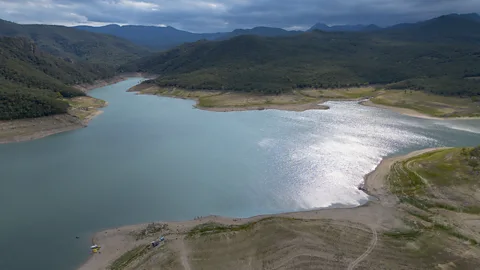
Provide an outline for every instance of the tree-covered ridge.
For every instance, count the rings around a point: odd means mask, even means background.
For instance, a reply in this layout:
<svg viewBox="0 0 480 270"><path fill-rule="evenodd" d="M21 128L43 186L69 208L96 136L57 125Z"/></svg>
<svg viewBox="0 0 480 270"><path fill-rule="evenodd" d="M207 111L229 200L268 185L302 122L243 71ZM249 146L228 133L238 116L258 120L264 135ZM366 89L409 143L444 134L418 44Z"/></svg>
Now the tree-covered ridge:
<svg viewBox="0 0 480 270"><path fill-rule="evenodd" d="M84 62L73 63L41 51L32 41L24 38L1 37L0 42L0 119L4 120L22 118L37 117L67 112L68 104L60 99L84 95L86 94L70 86L79 83L91 82L95 80L113 76L112 69L107 69L97 65Z"/></svg>
<svg viewBox="0 0 480 270"><path fill-rule="evenodd" d="M274 38L255 36L242 36L219 42L201 41L183 45L172 50L139 60L121 69L156 73L161 75L155 82L161 86L174 86L189 89L208 89L236 91L248 91L268 93L282 93L297 88L323 88L356 86L368 84L386 84L393 88L407 88L424 90L446 95L480 95L480 81L467 78L480 76L480 23L460 17L447 17L422 23L404 26L397 29L391 29L367 33L329 33L316 31L291 37L280 37Z"/></svg>
<svg viewBox="0 0 480 270"><path fill-rule="evenodd" d="M142 56L146 56L149 52L145 49L126 40L113 36L88 32L69 27L48 25L22 25L0 20L0 36L19 37L25 37L34 41L40 49L53 55L64 58L71 62L86 61L104 66L116 66L136 59Z"/></svg>
<svg viewBox="0 0 480 270"><path fill-rule="evenodd" d="M122 39L107 35L91 33L67 27L46 25L22 25L0 20L0 119L11 119L37 117L67 112L68 104L60 99L83 95L85 94L71 86L83 83L90 83L96 80L108 78L114 76L118 66L139 58L149 53L147 50Z"/></svg>

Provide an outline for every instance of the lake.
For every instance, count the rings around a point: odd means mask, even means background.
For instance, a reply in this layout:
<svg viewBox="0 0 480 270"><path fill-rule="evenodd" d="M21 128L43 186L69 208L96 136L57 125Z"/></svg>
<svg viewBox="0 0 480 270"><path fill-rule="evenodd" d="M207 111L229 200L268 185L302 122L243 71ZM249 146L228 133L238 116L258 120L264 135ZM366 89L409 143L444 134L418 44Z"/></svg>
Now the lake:
<svg viewBox="0 0 480 270"><path fill-rule="evenodd" d="M88 259L91 235L98 230L124 225L163 220L185 220L212 214L239 217L325 207L356 206L366 201L367 196L357 189L365 174L372 171L383 157L402 154L423 148L443 146L472 146L480 143L480 120L439 121L408 117L386 110L362 106L354 102L327 102L331 110L314 110L303 112L290 112L274 110L223 113L203 111L193 108L193 101L127 93L127 89L138 83L141 78L133 78L116 84L91 91L91 95L109 102L103 113L91 122L89 127L28 142L0 145L0 270L31 269L74 269Z"/></svg>

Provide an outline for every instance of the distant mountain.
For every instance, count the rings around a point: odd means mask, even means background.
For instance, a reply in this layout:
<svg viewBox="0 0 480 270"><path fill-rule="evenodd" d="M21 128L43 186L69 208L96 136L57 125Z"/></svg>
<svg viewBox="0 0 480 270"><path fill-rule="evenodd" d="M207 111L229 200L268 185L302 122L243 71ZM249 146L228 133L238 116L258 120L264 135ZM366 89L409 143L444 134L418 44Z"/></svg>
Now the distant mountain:
<svg viewBox="0 0 480 270"><path fill-rule="evenodd" d="M219 40L223 40L238 36L245 35L252 35L268 37L273 37L288 36L297 35L301 33L303 33L303 31L289 31L281 28L265 27L254 27L256 28L248 29L237 29L233 31L228 33L223 33L220 37L216 38Z"/></svg>
<svg viewBox="0 0 480 270"><path fill-rule="evenodd" d="M82 26L76 26L75 28L80 30L111 35L125 39L137 44L156 50L165 50L187 42L194 42L203 39L207 39L211 40L219 37L223 34L221 33L200 34L179 30L169 26L165 27L150 26L130 25L121 26L114 24L100 27Z"/></svg>
<svg viewBox="0 0 480 270"><path fill-rule="evenodd" d="M471 13L467 14L450 14L445 16L454 17L458 17L466 19L473 21L478 22L480 23L480 15L476 13Z"/></svg>
<svg viewBox="0 0 480 270"><path fill-rule="evenodd" d="M280 28L264 27L257 27L250 29L237 29L231 32L219 33L193 33L176 29L169 26L165 27L128 25L124 26L114 25L108 25L102 27L80 26L76 26L77 29L92 32L112 35L126 39L134 43L156 50L166 50L188 42L193 42L204 39L207 40L223 40L242 35L275 36L287 36L301 33L301 31L288 31Z"/></svg>
<svg viewBox="0 0 480 270"><path fill-rule="evenodd" d="M83 60L93 63L97 63L109 65L119 65L146 55L149 53L147 49L134 44L128 41L117 37L101 34L91 33L68 27L48 25L23 25L0 20L0 36L21 37L26 37L34 41L37 46L42 50L48 52L53 55L69 59L73 61L79 61Z"/></svg>
<svg viewBox="0 0 480 270"><path fill-rule="evenodd" d="M378 26L373 24L367 25L339 25L329 26L325 24L321 23L317 23L308 30L308 31L319 30L327 32L365 32L374 31L382 29L382 28Z"/></svg>
<svg viewBox="0 0 480 270"><path fill-rule="evenodd" d="M395 25L384 29L385 30L379 31L390 36L395 36L413 41L450 41L460 43L473 43L480 44L480 15L472 13L474 14L453 14L445 15L428 20L416 23L408 23Z"/></svg>

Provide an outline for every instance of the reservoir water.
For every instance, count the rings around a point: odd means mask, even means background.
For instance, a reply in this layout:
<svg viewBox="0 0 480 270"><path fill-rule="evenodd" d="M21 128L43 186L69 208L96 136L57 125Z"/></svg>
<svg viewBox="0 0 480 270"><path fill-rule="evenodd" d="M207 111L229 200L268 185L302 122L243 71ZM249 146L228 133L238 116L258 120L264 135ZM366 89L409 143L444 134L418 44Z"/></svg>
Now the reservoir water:
<svg viewBox="0 0 480 270"><path fill-rule="evenodd" d="M439 121L407 117L385 110L362 106L354 102L328 102L330 110L315 110L303 112L290 112L273 110L219 113L193 109L194 101L133 94L125 91L138 82L140 78L133 78L123 82L94 90L89 94L109 102L102 115L92 121L89 127L28 142L0 145L0 270L30 269L53 270L74 269L88 259L91 234L102 229L130 224L164 220L184 220L212 214L236 217L345 205L354 206L363 203L368 197L356 188L363 180L363 175L371 171L386 156L397 155L428 147L447 146L471 146L480 144L480 120Z"/></svg>

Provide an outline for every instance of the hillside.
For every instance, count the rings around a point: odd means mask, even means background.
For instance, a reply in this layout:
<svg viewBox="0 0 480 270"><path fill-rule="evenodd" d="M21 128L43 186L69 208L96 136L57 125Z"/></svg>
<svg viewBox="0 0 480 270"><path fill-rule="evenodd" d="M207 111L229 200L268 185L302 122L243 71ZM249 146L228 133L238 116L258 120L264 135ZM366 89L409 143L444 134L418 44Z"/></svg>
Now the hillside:
<svg viewBox="0 0 480 270"><path fill-rule="evenodd" d="M87 32L72 28L62 26L44 25L22 25L0 20L0 36L19 37L25 37L34 41L40 49L53 55L64 58L71 62L84 61L105 65L110 65L114 66L122 64L148 54L148 50L118 37Z"/></svg>
<svg viewBox="0 0 480 270"><path fill-rule="evenodd" d="M112 70L103 68L97 65L82 62L72 63L51 55L40 50L30 39L15 37L0 37L0 120L38 117L67 112L69 104L61 99L85 95L84 93L70 86L82 82L88 82L113 76Z"/></svg>
<svg viewBox="0 0 480 270"><path fill-rule="evenodd" d="M170 51L145 58L123 67L119 70L150 72L162 75L155 82L161 86L173 86L189 89L244 91L280 94L296 88L333 88L374 84L388 84L390 88L423 90L445 95L458 95L471 96L480 94L480 81L465 78L480 76L480 52L478 45L480 30L480 23L455 19L446 20L438 18L431 21L400 30L392 29L367 33L351 32L327 32L315 31L291 37L279 37L241 36L222 41L200 41L178 47ZM433 29L449 29L443 31Z"/></svg>

